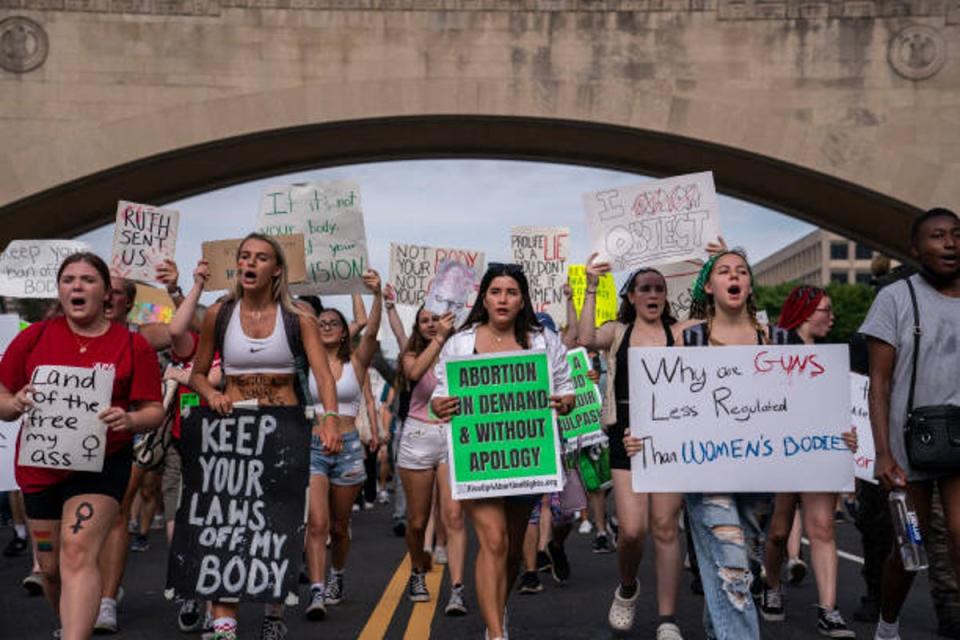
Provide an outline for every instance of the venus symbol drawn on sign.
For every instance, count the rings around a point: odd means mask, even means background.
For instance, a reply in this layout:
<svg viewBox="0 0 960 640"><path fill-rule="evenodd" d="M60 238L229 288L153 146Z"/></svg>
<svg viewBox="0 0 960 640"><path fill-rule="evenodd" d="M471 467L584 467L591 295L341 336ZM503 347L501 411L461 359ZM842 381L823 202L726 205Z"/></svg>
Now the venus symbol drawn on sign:
<svg viewBox="0 0 960 640"><path fill-rule="evenodd" d="M100 445L100 440L98 436L93 434L90 434L83 439L81 445L86 452L83 456L86 460L91 460L98 456L96 453Z"/></svg>

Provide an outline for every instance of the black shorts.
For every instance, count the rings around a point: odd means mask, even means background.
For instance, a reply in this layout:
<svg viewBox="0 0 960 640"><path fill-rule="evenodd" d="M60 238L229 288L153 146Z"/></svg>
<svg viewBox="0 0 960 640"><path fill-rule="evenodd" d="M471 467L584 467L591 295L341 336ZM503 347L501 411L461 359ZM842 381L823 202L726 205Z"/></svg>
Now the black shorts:
<svg viewBox="0 0 960 640"><path fill-rule="evenodd" d="M631 470L630 459L626 452L623 440L626 429L626 425L618 421L617 423L608 427L607 434L609 440L610 456L610 465L612 469Z"/></svg>
<svg viewBox="0 0 960 640"><path fill-rule="evenodd" d="M131 473L132 457L132 446L129 446L105 458L104 466L102 472L74 472L63 481L39 492L23 494L25 509L27 517L34 520L61 520L64 503L75 496L91 494L111 496L120 504L125 494Z"/></svg>

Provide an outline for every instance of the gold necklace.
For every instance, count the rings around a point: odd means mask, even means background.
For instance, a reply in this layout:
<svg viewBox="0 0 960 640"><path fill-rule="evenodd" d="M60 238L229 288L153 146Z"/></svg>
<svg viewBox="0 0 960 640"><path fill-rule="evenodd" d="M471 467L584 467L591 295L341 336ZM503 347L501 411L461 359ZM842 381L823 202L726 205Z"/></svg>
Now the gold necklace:
<svg viewBox="0 0 960 640"><path fill-rule="evenodd" d="M89 339L87 342L82 342L74 333L74 338L76 343L78 347L79 353L84 354L87 350L90 343Z"/></svg>

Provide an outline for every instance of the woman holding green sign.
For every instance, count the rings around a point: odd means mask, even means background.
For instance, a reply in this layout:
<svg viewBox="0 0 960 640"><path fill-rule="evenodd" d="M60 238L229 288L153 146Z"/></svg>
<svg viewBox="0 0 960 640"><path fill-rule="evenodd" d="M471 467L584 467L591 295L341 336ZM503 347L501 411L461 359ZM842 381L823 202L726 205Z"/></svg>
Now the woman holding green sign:
<svg viewBox="0 0 960 640"><path fill-rule="evenodd" d="M586 264L586 295L579 321L579 343L588 349L601 350L607 354L608 374L603 419L609 437L616 509L619 522L618 552L620 583L614 594L608 617L610 626L619 632L632 629L639 592L638 570L651 517L656 559L657 598L659 619L656 640L682 640L675 616L677 594L681 571L681 551L678 533L678 518L684 498L679 493L638 494L633 491L629 457L623 439L629 432L629 376L627 351L631 347L652 347L673 346L676 340L672 327L675 323L668 304L666 280L660 272L651 268L642 268L632 273L621 291L621 304L616 321L607 323L597 329L595 325L595 295L600 277L612 269L608 262L594 262L597 253L590 256Z"/></svg>
<svg viewBox="0 0 960 640"><path fill-rule="evenodd" d="M574 390L566 357L566 350L555 333L544 330L538 321L530 298L528 281L519 265L491 263L481 281L477 302L459 331L450 338L444 347L435 371L438 381L431 403L433 411L441 420L448 421L460 412L460 398L449 397L446 364L451 360L476 354L493 354L531 350L545 352L554 384L549 405L561 415L569 414L574 404ZM486 627L486 637L493 640L506 636L506 600L519 572L523 538L532 507L540 501L541 493L534 494L464 500L463 505L475 528L479 542L476 566L476 588L479 605Z"/></svg>

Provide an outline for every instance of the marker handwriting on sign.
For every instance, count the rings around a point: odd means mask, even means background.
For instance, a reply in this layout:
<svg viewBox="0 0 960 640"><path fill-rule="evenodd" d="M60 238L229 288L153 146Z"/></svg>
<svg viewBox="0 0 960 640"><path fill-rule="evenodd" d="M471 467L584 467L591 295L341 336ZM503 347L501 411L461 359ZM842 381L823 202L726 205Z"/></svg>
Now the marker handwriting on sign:
<svg viewBox="0 0 960 640"><path fill-rule="evenodd" d="M755 371L759 373L783 373L788 375L808 373L810 378L814 378L823 374L827 371L817 360L817 354L797 355L785 355L770 356L767 351L760 351L754 359Z"/></svg>

